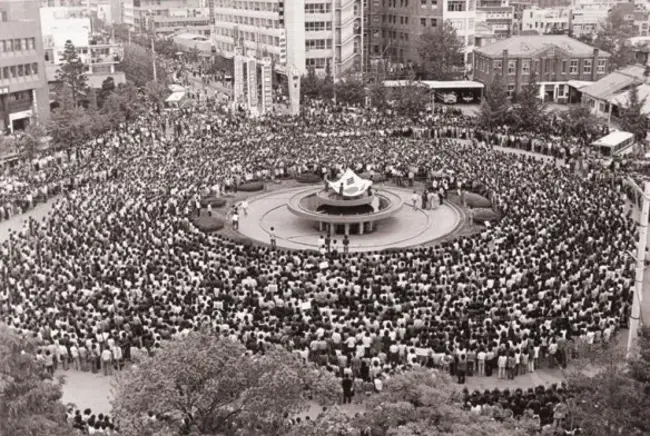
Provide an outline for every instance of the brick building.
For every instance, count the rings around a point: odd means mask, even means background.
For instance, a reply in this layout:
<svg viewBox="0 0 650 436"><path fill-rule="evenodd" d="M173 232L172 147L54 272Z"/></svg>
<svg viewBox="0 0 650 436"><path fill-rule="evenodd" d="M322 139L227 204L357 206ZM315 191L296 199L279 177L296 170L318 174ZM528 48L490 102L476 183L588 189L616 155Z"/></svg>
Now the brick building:
<svg viewBox="0 0 650 436"><path fill-rule="evenodd" d="M538 95L546 101L566 102L569 95L568 81L596 81L608 74L610 54L597 49L564 35L541 35L537 36L516 36L476 49L474 53L474 79L488 85L498 74L504 78L510 96L520 92L534 73L540 88Z"/></svg>

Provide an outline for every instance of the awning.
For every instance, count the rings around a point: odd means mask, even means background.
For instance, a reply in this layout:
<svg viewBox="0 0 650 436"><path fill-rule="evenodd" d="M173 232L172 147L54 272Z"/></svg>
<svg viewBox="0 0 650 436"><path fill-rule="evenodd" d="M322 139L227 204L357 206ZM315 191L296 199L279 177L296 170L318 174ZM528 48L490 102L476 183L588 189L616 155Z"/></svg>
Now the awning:
<svg viewBox="0 0 650 436"><path fill-rule="evenodd" d="M442 89L482 89L485 87L483 83L477 81L465 80L458 80L456 81L424 81L423 83L430 88L435 90Z"/></svg>
<svg viewBox="0 0 650 436"><path fill-rule="evenodd" d="M592 84L594 82L590 81L570 80L567 83L567 85L578 90L579 90L588 86Z"/></svg>

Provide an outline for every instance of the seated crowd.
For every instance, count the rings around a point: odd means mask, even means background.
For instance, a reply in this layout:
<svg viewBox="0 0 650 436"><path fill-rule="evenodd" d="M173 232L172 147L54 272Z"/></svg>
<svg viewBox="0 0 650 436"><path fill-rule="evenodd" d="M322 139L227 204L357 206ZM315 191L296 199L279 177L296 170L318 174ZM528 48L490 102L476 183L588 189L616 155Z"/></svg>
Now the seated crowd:
<svg viewBox="0 0 650 436"><path fill-rule="evenodd" d="M60 367L111 372L141 354L153 354L163 340L181 338L194 330L207 329L242 342L253 352L262 352L270 344L279 344L336 372L344 380L381 390L382 380L401 370L423 365L444 368L463 382L466 376L510 378L536 369L542 364L563 365L574 346L610 340L629 315L633 279L632 261L624 254L634 246L635 228L624 212L621 177L614 173L604 180L596 168L584 176L554 162L499 151L468 142L472 133L467 126L445 135L434 133L455 123L448 115L417 120L418 129L430 129L426 135L411 134L413 121L371 113L357 121L349 114L322 106L298 119L274 117L251 121L215 110L205 102L166 121L166 115L153 112L104 135L81 159L84 163L56 183L72 179L43 223L31 222L2 244L0 320L21 333L35 337L44 344L38 358L51 372ZM445 195L452 196L469 189L488 194L504 217L498 224L435 246L364 253L319 252L273 249L198 231L189 220L194 203L203 196L236 188L241 181L285 177L306 172L336 173L348 167L392 177L423 177L427 186L446 186ZM88 430L109 432L111 425L106 417L91 419L79 418ZM469 404L489 404L493 395L469 397ZM524 400L506 397L519 414ZM172 125L172 136L161 131L162 125Z"/></svg>

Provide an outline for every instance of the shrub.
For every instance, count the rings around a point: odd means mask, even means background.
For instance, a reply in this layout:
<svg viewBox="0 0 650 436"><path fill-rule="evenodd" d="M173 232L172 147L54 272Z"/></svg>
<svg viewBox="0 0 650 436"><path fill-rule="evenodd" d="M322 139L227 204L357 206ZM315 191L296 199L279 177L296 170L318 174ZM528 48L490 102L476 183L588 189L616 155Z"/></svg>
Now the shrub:
<svg viewBox="0 0 650 436"><path fill-rule="evenodd" d="M500 214L490 208L478 208L473 211L473 220L477 223L483 223L487 221L490 222L498 222L501 218Z"/></svg>
<svg viewBox="0 0 650 436"><path fill-rule="evenodd" d="M312 173L303 173L296 176L296 180L301 183L319 183L322 181L321 177L316 174Z"/></svg>
<svg viewBox="0 0 650 436"><path fill-rule="evenodd" d="M200 203L202 207L206 207L210 205L214 208L219 208L225 206L227 201L226 199L218 197L209 197L202 199Z"/></svg>
<svg viewBox="0 0 650 436"><path fill-rule="evenodd" d="M471 208L491 208L492 205L490 200L480 195L474 193L468 192L465 196L467 206Z"/></svg>
<svg viewBox="0 0 650 436"><path fill-rule="evenodd" d="M251 192L260 191L264 189L264 182L262 181L250 181L252 182L247 182L242 184L238 188L239 191L247 192Z"/></svg>
<svg viewBox="0 0 650 436"><path fill-rule="evenodd" d="M206 216L195 217L193 220L195 226L202 231L209 233L218 231L224 228L225 224L224 220L218 217L204 215Z"/></svg>
<svg viewBox="0 0 650 436"><path fill-rule="evenodd" d="M371 177L369 172L364 172L358 175L360 177L367 180L371 180L375 183L378 183L386 181L385 180L384 174L383 174L379 172L375 172L373 176Z"/></svg>

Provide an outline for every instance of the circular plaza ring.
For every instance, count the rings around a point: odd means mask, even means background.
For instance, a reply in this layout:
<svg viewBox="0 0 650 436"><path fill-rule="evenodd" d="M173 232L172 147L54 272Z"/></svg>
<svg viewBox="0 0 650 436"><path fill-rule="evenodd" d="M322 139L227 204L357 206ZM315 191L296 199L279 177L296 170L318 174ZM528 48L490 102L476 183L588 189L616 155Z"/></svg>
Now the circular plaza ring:
<svg viewBox="0 0 650 436"><path fill-rule="evenodd" d="M384 187L372 190L373 201L390 200L390 205L373 215L354 217L354 221L347 221L345 216L322 214L310 210L302 200L322 193L323 187L312 186L283 189L266 192L248 199L249 206L247 215L240 217L238 232L249 239L256 240L266 244L270 243L270 232L272 227L279 248L317 250L320 237L326 236L329 231L333 232L331 238L337 241L336 246L339 251L343 251L342 240L347 228L350 252L378 251L391 248L402 248L420 246L433 242L457 230L462 224L462 212L455 206L446 202L433 210L424 210L418 207L413 207L411 200L414 191L408 189L393 187ZM362 235L359 226L360 221L364 223ZM355 201L346 198L344 202Z"/></svg>

